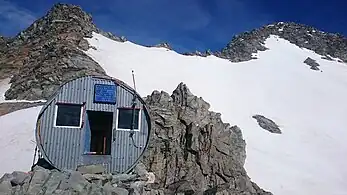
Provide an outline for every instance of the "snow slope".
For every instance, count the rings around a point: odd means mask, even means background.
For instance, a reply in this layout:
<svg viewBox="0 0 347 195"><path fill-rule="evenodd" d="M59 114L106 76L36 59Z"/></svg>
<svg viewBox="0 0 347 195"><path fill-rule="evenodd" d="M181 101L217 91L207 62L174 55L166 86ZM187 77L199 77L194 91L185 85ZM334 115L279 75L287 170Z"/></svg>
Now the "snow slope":
<svg viewBox="0 0 347 195"><path fill-rule="evenodd" d="M34 130L35 130L36 119L42 106L38 106L40 107L36 107L25 109L10 113L6 115L0 116L0 151L1 155L0 160L0 178L5 173L11 173L16 170L17 171L30 171L32 164L35 146L36 141L35 140Z"/></svg>
<svg viewBox="0 0 347 195"><path fill-rule="evenodd" d="M246 149L247 155L245 167L251 179L263 188L276 194L287 195L308 194L323 195L327 194L334 195L346 194L347 188L347 145L345 141L347 137L347 74L347 64L324 60L318 55L311 51L303 49L275 36L271 36L264 45L271 50L256 53L259 59L246 62L234 63L212 56L206 58L194 56L184 56L163 48L148 48L128 42L124 43L113 41L99 34L94 33L92 38L86 40L97 49L89 49L86 53L99 63L109 75L122 80L132 85L131 70L135 71L138 92L143 96L150 94L153 90L173 91L181 81L187 84L193 93L202 97L211 104L211 110L221 112L224 122L238 125L242 130L247 145ZM257 114L261 114L275 121L282 130L283 134L279 135L270 133L260 128L251 116ZM322 72L311 70L303 61L308 57L315 59L320 65Z"/></svg>
<svg viewBox="0 0 347 195"><path fill-rule="evenodd" d="M0 160L0 179L4 173L11 173L16 170L19 171L29 171L32 165L33 158L36 140L35 139L35 128L37 117L42 106L38 106L13 112L6 115L0 116L0 151L1 155ZM47 100L39 100L35 101L25 100L5 100L5 92L11 87L10 81L10 77L6 79L0 80L0 106L2 102L3 103L30 102L44 102Z"/></svg>

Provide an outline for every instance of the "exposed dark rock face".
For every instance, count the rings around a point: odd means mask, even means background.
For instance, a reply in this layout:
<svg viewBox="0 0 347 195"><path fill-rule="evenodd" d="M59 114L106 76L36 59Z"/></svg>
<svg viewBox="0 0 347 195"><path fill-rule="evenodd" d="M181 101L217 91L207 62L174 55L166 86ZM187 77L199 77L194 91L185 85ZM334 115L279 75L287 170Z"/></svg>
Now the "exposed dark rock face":
<svg viewBox="0 0 347 195"><path fill-rule="evenodd" d="M221 52L216 52L215 55L219 57L231 60L232 62L236 62L247 61L252 59L252 53L256 53L258 51L264 51L267 49L264 45L266 38L270 35L266 35L261 32L255 30L253 31L244 33L240 35L233 37L232 41L224 48L223 48Z"/></svg>
<svg viewBox="0 0 347 195"><path fill-rule="evenodd" d="M12 85L5 95L7 99L26 99L31 100L44 99L50 96L54 90L58 88L63 83L78 76L91 75L105 75L104 70L94 61L81 50L89 50L89 43L83 38L92 36L92 31L97 32L117 41L125 41L124 37L119 38L109 33L103 32L96 28L90 15L84 12L80 7L72 5L58 3L42 18L36 21L27 29L8 41L8 47L0 57L0 77L4 78L13 76L11 80Z"/></svg>
<svg viewBox="0 0 347 195"><path fill-rule="evenodd" d="M6 51L7 47L7 40L8 42L7 38L6 38L2 36L0 36L0 56L3 55L3 52ZM0 67L1 69L1 65Z"/></svg>
<svg viewBox="0 0 347 195"><path fill-rule="evenodd" d="M160 43L154 46L155 47L160 47L165 48L171 50L173 50L171 46L167 43L165 42L161 43Z"/></svg>
<svg viewBox="0 0 347 195"><path fill-rule="evenodd" d="M231 42L219 52L215 52L215 55L232 61L233 62L237 62L251 60L251 54L260 51L266 50L263 44L266 39L271 35L276 35L287 40L300 47L312 50L321 55L329 55L336 58L339 58L345 62L347 62L347 38L339 34L327 33L321 31L315 28L306 25L289 22L285 23L281 22L278 23L262 27L233 37Z"/></svg>
<svg viewBox="0 0 347 195"><path fill-rule="evenodd" d="M148 170L155 173L156 177L155 186L151 186L156 189L164 190L165 194L172 194L176 193L189 194L271 194L260 189L256 184L251 182L246 172L243 167L246 158L245 149L245 141L243 140L241 130L236 126L231 126L222 122L220 114L208 110L210 105L201 98L194 96L185 85L181 83L171 96L165 92L154 91L151 96L146 97L146 102L149 108L152 119L152 133L150 138L149 147L144 156L143 162L147 166Z"/></svg>
<svg viewBox="0 0 347 195"><path fill-rule="evenodd" d="M316 71L321 70L317 67L320 66L320 65L316 62L317 61L309 57L303 62L312 68L309 68Z"/></svg>
<svg viewBox="0 0 347 195"><path fill-rule="evenodd" d="M273 121L272 120L265 117L261 115L254 115L253 118L256 119L259 125L259 126L268 131L272 133L282 134L280 133L282 133L281 130L280 130L278 125Z"/></svg>

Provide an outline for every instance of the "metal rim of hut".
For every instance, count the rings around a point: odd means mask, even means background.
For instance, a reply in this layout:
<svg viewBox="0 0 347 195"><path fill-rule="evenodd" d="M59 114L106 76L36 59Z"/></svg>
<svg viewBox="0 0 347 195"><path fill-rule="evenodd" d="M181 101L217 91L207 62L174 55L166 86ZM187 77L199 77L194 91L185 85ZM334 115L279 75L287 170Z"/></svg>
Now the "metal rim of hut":
<svg viewBox="0 0 347 195"><path fill-rule="evenodd" d="M119 171L112 169L106 170L106 172L113 173L126 173L130 171L137 165L147 148L150 139L151 125L151 120L148 109L144 101L138 93L131 87L122 81L118 79L112 77L106 76L102 76L89 75L85 76L76 77L61 84L55 91L47 100L47 101L40 111L37 120L35 134L36 140L36 144L40 153L40 156L44 158L50 165L59 170L67 168L63 167L59 167L56 163L52 162L47 153L43 144L44 141L41 135L41 118L50 105L54 102L55 99L61 91L68 83L84 78L91 78L107 80L112 82L116 85L124 89L129 93L137 96L137 100L142 104L142 110L146 120L147 124L147 134L145 144L142 148L143 148L140 154L137 158L132 164L127 166L127 169ZM78 165L72 169L78 168L78 166L89 165L82 163L79 159ZM86 115L87 110L81 110L81 114ZM115 129L112 125L112 139L114 134ZM81 116L81 121L86 120L85 116ZM52 122L57 122L54 118ZM78 129L83 130L83 126ZM113 119L118 120L114 116ZM115 157L111 156L111 160ZM117 105L116 107L117 111L118 109ZM112 124L114 126L114 120ZM85 155L84 153L79 155ZM82 134L81 138L84 135ZM112 143L111 148L112 150ZM113 142L115 141L110 141Z"/></svg>

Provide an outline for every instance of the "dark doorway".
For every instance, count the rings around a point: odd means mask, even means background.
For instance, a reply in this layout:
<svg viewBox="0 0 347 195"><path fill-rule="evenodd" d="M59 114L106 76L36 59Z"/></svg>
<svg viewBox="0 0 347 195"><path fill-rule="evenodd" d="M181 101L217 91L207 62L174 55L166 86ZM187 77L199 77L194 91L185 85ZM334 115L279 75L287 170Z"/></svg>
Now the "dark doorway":
<svg viewBox="0 0 347 195"><path fill-rule="evenodd" d="M87 111L90 128L91 135L90 146L90 150L91 154L104 155L110 155L111 153L111 145L112 131L113 117L113 113L111 112L91 111Z"/></svg>

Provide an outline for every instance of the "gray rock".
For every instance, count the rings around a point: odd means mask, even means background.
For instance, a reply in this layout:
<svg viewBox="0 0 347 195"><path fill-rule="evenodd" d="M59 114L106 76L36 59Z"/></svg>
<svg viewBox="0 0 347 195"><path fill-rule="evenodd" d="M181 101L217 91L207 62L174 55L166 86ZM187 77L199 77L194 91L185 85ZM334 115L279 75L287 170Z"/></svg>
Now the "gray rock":
<svg viewBox="0 0 347 195"><path fill-rule="evenodd" d="M45 193L48 194L53 194L58 188L61 183L65 181L63 180L66 179L66 176L63 174L57 171L52 171L52 172L49 178L45 184Z"/></svg>
<svg viewBox="0 0 347 195"><path fill-rule="evenodd" d="M126 182L135 180L137 177L137 175L133 174L116 174L118 175L113 175L112 182L113 183Z"/></svg>
<svg viewBox="0 0 347 195"><path fill-rule="evenodd" d="M273 121L272 120L265 117L261 115L254 115L252 118L256 119L259 125L259 126L268 131L272 133L282 134L280 133L282 133L281 130L280 130L278 125Z"/></svg>
<svg viewBox="0 0 347 195"><path fill-rule="evenodd" d="M111 174L102 174L104 175L96 174L91 174L85 173L87 174L83 174L83 176L86 180L90 181L95 180L99 180L103 182L103 183L107 183L108 181L112 181L113 178Z"/></svg>
<svg viewBox="0 0 347 195"><path fill-rule="evenodd" d="M71 171L68 175L68 178L63 182L61 184L59 188L63 190L71 190L75 192L82 193L87 193L90 183L84 178L80 172L75 171Z"/></svg>
<svg viewBox="0 0 347 195"><path fill-rule="evenodd" d="M87 165L83 166L79 166L76 170L83 174L100 174L105 173L105 169L103 165Z"/></svg>
<svg viewBox="0 0 347 195"><path fill-rule="evenodd" d="M106 194L110 194L114 195L112 194L123 195L127 195L129 194L128 190L124 189L125 188L113 187L111 184L107 183L109 184L105 184L104 189L106 193Z"/></svg>
<svg viewBox="0 0 347 195"><path fill-rule="evenodd" d="M142 161L148 169L146 170L155 173L155 182L150 185L152 189L161 190L168 194L180 193L185 194L200 194L212 188L215 188L215 194L227 190L235 192L246 192L250 194L266 194L257 189L249 179L246 172L243 167L245 160L245 143L242 137L241 131L237 126L230 127L230 125L222 122L220 113L209 111L210 105L201 98L194 96L182 82L176 89L171 96L165 92L154 91L151 95L144 98L149 109L152 121L152 129L148 149L145 153ZM143 190L143 194L152 193L156 193L156 191ZM225 184L225 188L216 188L220 184Z"/></svg>
<svg viewBox="0 0 347 195"><path fill-rule="evenodd" d="M130 188L132 189L134 194L138 195L142 194L144 186L146 185L146 182L142 181L135 181L135 182L130 184Z"/></svg>
<svg viewBox="0 0 347 195"><path fill-rule="evenodd" d="M42 186L43 186L46 181L49 177L51 172L48 170L38 166L36 166L35 168L34 166L34 171L33 175L31 179L31 181L28 187L27 193L31 195L32 194L38 194L42 192L43 190Z"/></svg>
<svg viewBox="0 0 347 195"><path fill-rule="evenodd" d="M170 50L174 50L172 48L168 43L164 42L162 43L160 43L154 46L155 47L165 48Z"/></svg>
<svg viewBox="0 0 347 195"><path fill-rule="evenodd" d="M9 182L13 179L13 175L8 173L5 173L0 179L0 183L5 182L3 181L8 181Z"/></svg>
<svg viewBox="0 0 347 195"><path fill-rule="evenodd" d="M214 53L210 50L206 50L205 52L201 52L196 50L197 51L191 52L187 52L182 54L184 55L191 56L195 56L206 57L210 55L214 55Z"/></svg>
<svg viewBox="0 0 347 195"><path fill-rule="evenodd" d="M315 60L309 57L303 62L312 68L310 68L310 69L318 71L319 70L321 70L317 67L320 66Z"/></svg>
<svg viewBox="0 0 347 195"><path fill-rule="evenodd" d="M8 181L4 181L0 183L0 194L3 195L11 195L12 191L12 187L10 182Z"/></svg>
<svg viewBox="0 0 347 195"><path fill-rule="evenodd" d="M251 54L259 51L263 51L267 49L263 44L266 39L271 35L276 35L287 40L292 43L300 47L312 50L321 55L329 55L333 57L342 59L345 62L347 62L347 38L339 34L325 33L315 28L305 25L292 22L281 22L261 27L248 32L242 33L233 37L230 43L229 43L220 51L214 52L214 55L223 58L228 59L233 62L247 61L252 59Z"/></svg>
<svg viewBox="0 0 347 195"><path fill-rule="evenodd" d="M145 165L144 164L140 162L141 163L139 163L134 167L133 171L138 175L141 177L147 177L149 173L148 172L146 169Z"/></svg>
<svg viewBox="0 0 347 195"><path fill-rule="evenodd" d="M105 32L99 29L98 28L98 32L104 36L112 40L120 42L125 42L128 40L123 36L119 37L110 32Z"/></svg>
<svg viewBox="0 0 347 195"><path fill-rule="evenodd" d="M3 68L0 69L0 78L7 78L13 76L11 80L12 85L5 95L6 99L26 99L30 100L47 99L61 84L79 76L88 75L105 75L105 71L92 59L80 50L87 50L89 46L88 42L83 38L87 37L91 37L93 31L98 32L100 31L94 24L90 15L84 12L80 7L72 5L58 3L43 17L34 22L35 23L12 39L6 41L6 45L0 55L0 63ZM0 51L4 47L0 47Z"/></svg>
<svg viewBox="0 0 347 195"><path fill-rule="evenodd" d="M25 184L24 183L30 176L29 174L24 172L18 171L14 171L11 175L14 177L11 180L11 182L12 186L21 185Z"/></svg>

